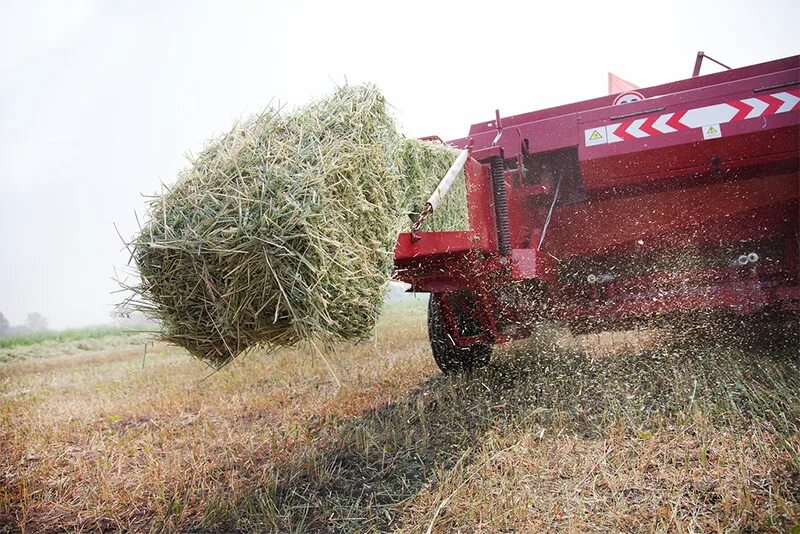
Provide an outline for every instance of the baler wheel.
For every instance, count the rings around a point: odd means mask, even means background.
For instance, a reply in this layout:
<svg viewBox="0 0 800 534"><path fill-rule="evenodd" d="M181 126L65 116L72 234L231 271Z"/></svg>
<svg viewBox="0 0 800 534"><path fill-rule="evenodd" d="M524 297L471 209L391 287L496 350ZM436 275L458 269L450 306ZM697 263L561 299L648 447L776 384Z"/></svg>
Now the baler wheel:
<svg viewBox="0 0 800 534"><path fill-rule="evenodd" d="M475 344L465 347L458 347L447 333L443 319L440 314L436 294L431 294L428 307L428 333L434 359L437 365L444 374L450 374L466 372L485 366L490 362L492 353L492 345L481 343ZM458 322L469 321L469 319L459 315ZM455 309L453 313L459 313Z"/></svg>

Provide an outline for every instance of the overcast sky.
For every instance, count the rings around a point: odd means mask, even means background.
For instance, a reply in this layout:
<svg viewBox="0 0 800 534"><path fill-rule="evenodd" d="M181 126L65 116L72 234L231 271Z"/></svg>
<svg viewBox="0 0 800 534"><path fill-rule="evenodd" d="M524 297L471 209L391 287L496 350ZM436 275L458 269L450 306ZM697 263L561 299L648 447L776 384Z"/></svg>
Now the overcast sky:
<svg viewBox="0 0 800 534"><path fill-rule="evenodd" d="M395 108L404 132L412 136L437 134L445 138L463 137L471 123L491 118L497 106L505 116L605 94L608 70L644 87L690 76L698 49L736 67L800 53L800 2L618 2L415 2L242 2L70 1L52 2L0 0L0 309L14 325L23 323L28 312L41 311L55 328L105 323L116 301L113 267L124 265L128 258L114 229L114 221L127 238L137 229L133 211L143 213L145 195L157 190L161 181L169 183L186 163L185 153L198 151L208 139L227 129L234 121L264 108L273 98L292 107L329 92L337 83L371 81L379 85Z"/></svg>

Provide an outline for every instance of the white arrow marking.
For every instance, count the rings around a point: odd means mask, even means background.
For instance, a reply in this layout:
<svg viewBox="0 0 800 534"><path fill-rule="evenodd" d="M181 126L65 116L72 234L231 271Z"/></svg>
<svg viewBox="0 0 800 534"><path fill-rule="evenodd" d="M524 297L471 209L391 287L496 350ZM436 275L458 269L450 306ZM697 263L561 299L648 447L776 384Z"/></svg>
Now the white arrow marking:
<svg viewBox="0 0 800 534"><path fill-rule="evenodd" d="M674 113L669 113L659 116L658 118L653 124L653 128L663 133L670 133L678 131L666 123L673 117Z"/></svg>
<svg viewBox="0 0 800 534"><path fill-rule="evenodd" d="M617 123L609 125L606 127L608 143L611 143L623 141L623 139L613 133L617 130L616 129L621 123Z"/></svg>
<svg viewBox="0 0 800 534"><path fill-rule="evenodd" d="M745 116L745 119L755 118L761 116L762 113L767 109L769 105L765 102L757 98L748 98L741 101L754 108Z"/></svg>
<svg viewBox="0 0 800 534"><path fill-rule="evenodd" d="M633 121L631 125L626 129L627 133L637 138L649 137L649 134L640 130L641 125L645 122L646 119L638 119Z"/></svg>
<svg viewBox="0 0 800 534"><path fill-rule="evenodd" d="M770 95L781 100L784 102L776 112L777 113L782 113L786 112L791 111L800 99L792 94L787 92L783 92Z"/></svg>

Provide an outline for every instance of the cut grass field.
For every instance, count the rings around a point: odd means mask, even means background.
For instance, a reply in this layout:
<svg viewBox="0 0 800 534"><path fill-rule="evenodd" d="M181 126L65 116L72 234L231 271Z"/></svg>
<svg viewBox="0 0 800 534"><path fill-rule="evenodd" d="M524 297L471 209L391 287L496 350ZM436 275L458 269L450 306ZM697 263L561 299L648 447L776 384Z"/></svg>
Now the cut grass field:
<svg viewBox="0 0 800 534"><path fill-rule="evenodd" d="M209 369L179 349L157 344L144 354L143 341L99 351L76 352L68 343L59 355L19 357L0 366L0 531L36 532L116 530L333 532L337 531L472 532L773 532L790 530L800 516L800 373L791 360L798 349L797 337L778 349L752 353L731 342L625 344L619 351L566 342L564 332L549 328L536 338L500 349L492 366L465 377L442 377L431 361L422 307L405 305L389 311L378 326L377 341L343 347L326 358L337 378L315 351L287 350L268 355L252 354L208 378Z"/></svg>

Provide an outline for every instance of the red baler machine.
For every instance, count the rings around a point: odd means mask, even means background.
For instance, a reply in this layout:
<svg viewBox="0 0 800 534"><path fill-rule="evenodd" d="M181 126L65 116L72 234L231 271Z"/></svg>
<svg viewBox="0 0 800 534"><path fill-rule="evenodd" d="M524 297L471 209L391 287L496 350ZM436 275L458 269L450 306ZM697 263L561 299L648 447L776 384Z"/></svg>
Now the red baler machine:
<svg viewBox="0 0 800 534"><path fill-rule="evenodd" d="M639 90L625 98L613 95L514 116L495 118L472 126L467 137L449 142L463 152L470 231L436 232L415 231L399 235L395 251L395 279L411 284L411 291L430 292L429 328L434 357L444 370L467 368L488 361L493 344L529 336L540 319L558 319L583 330L616 329L667 316L710 312L787 317L800 311L800 278L798 258L800 129L800 56L697 77L701 52L692 78Z"/></svg>

